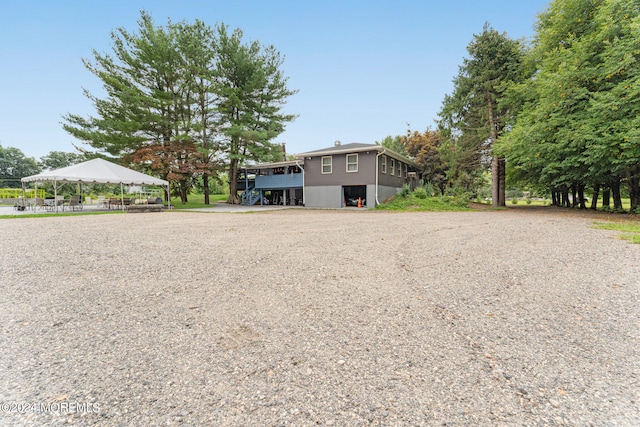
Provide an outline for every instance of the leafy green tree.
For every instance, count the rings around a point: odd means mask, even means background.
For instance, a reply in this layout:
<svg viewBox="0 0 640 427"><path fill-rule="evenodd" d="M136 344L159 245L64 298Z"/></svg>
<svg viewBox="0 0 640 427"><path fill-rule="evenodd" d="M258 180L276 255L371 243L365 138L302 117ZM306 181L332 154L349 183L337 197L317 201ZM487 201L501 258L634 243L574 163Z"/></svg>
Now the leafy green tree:
<svg viewBox="0 0 640 427"><path fill-rule="evenodd" d="M62 168L76 164L81 162L85 160L84 156L81 154L70 152L54 151L50 151L47 155L40 158L40 163L44 169L49 170L54 170Z"/></svg>
<svg viewBox="0 0 640 427"><path fill-rule="evenodd" d="M245 161L259 161L281 155L280 147L269 142L283 131L285 124L295 119L295 115L283 114L282 108L287 98L298 91L287 89L287 79L280 69L284 59L272 45L264 47L256 41L247 44L242 41L243 34L241 30L237 29L230 33L225 25L221 24L217 28L217 45L216 92L219 98L217 110L221 115L218 123L222 136L221 147L228 162L228 172L230 187L229 203L239 203L239 197L237 193L237 179L239 168Z"/></svg>
<svg viewBox="0 0 640 427"><path fill-rule="evenodd" d="M21 187L21 178L39 173L40 169L35 159L31 157L26 157L20 149L12 147L3 148L0 144L0 186L12 188L17 188Z"/></svg>
<svg viewBox="0 0 640 427"><path fill-rule="evenodd" d="M509 159L510 176L535 185L543 185L551 191L555 204L569 206L568 192L573 191L573 204L585 208L583 192L586 185L593 185L596 202L601 187L612 190L615 209L621 209L620 182L626 181L632 201L632 210L640 207L638 128L638 114L640 110L635 100L639 93L639 60L638 5L632 0L555 0L540 17L535 44L529 57L535 66L530 78L522 84L512 86L509 92L519 94L524 101L511 132L498 143L497 150Z"/></svg>
<svg viewBox="0 0 640 427"><path fill-rule="evenodd" d="M493 206L505 206L505 160L492 151L494 143L502 136L510 115L509 104L500 103L509 84L523 80L523 70L524 46L519 42L511 39L504 33L499 33L485 23L482 33L474 36L467 48L470 57L465 58L454 81L454 89L452 94L445 97L440 114L439 128L447 141L442 150L450 150L445 156L450 163L450 174L457 174L457 180L466 178L474 180L482 175L481 169L487 166L491 158Z"/></svg>
<svg viewBox="0 0 640 427"><path fill-rule="evenodd" d="M598 89L593 92L585 126L580 130L586 142L585 156L589 174L595 177L605 175L622 177L626 183L631 203L631 211L640 212L640 103L640 49L640 8L637 1L627 0L605 0L599 8L594 18L595 30L593 36L584 41L584 51L587 55L597 51L596 67L591 67L593 84Z"/></svg>
<svg viewBox="0 0 640 427"><path fill-rule="evenodd" d="M383 146L401 155L408 156L408 154L405 145L405 137L401 135L394 136L387 136L381 141L376 141L375 144Z"/></svg>

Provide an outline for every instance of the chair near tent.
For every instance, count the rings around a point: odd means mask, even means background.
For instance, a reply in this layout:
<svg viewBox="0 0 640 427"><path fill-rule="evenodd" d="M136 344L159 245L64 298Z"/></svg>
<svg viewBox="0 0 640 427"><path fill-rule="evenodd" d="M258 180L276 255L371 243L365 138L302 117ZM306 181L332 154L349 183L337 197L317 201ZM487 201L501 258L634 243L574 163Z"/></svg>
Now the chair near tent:
<svg viewBox="0 0 640 427"><path fill-rule="evenodd" d="M80 195L72 195L69 201L69 205L68 205L71 210L74 211L77 209L81 211L83 207Z"/></svg>
<svg viewBox="0 0 640 427"><path fill-rule="evenodd" d="M107 208L108 206L108 201L105 196L98 196L97 203L97 207L100 208Z"/></svg>
<svg viewBox="0 0 640 427"><path fill-rule="evenodd" d="M14 210L21 211L25 211L27 207L27 202L23 196L19 196L16 201L14 205Z"/></svg>
<svg viewBox="0 0 640 427"><path fill-rule="evenodd" d="M53 205L47 204L42 198L38 197L36 197L33 204L33 210L35 211L45 209L43 210L51 211L53 210L55 206Z"/></svg>

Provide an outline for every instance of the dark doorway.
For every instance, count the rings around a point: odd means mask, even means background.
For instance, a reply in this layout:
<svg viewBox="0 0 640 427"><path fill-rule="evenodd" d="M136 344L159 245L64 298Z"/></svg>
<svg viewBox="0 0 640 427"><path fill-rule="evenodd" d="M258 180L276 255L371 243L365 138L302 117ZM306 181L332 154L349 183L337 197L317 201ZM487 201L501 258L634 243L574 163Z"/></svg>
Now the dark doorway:
<svg viewBox="0 0 640 427"><path fill-rule="evenodd" d="M343 206L358 206L358 199L360 199L362 206L366 206L366 185L361 185L359 186L343 186Z"/></svg>

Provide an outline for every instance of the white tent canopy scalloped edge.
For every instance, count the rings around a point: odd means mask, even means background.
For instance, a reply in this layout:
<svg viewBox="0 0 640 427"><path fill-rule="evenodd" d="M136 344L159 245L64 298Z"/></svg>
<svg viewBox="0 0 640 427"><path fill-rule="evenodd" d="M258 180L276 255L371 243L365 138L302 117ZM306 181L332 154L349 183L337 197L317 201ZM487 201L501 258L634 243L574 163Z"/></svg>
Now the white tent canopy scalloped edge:
<svg viewBox="0 0 640 427"><path fill-rule="evenodd" d="M169 185L168 181L153 177L124 167L100 158L96 158L85 162L59 169L25 177L20 180L24 183L29 182L54 182L54 191L57 197L57 182L75 182L86 183L119 184L121 187L121 198L124 198L123 185L153 185L165 187L169 195Z"/></svg>

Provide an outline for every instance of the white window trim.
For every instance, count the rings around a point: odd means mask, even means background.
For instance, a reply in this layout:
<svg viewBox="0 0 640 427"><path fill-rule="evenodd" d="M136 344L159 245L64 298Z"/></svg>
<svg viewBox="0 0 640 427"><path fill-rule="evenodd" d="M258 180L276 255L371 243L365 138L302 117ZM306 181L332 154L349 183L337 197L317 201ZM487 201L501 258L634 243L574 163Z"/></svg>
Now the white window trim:
<svg viewBox="0 0 640 427"><path fill-rule="evenodd" d="M386 174L387 172L387 157L386 155L382 155L381 168L381 172L382 174Z"/></svg>
<svg viewBox="0 0 640 427"><path fill-rule="evenodd" d="M395 174L395 159L391 158L390 161L390 176L394 176Z"/></svg>
<svg viewBox="0 0 640 427"><path fill-rule="evenodd" d="M407 164L404 164L403 166L404 178L406 179L408 175L408 168Z"/></svg>
<svg viewBox="0 0 640 427"><path fill-rule="evenodd" d="M399 160L397 163L397 169L398 173L397 176L400 177L402 176L402 164Z"/></svg>
<svg viewBox="0 0 640 427"><path fill-rule="evenodd" d="M345 158L346 162L346 173L357 173L358 171L358 155L357 153L353 153L351 154L347 154ZM349 164L350 166L349 160L349 156L355 156L355 170L349 170Z"/></svg>
<svg viewBox="0 0 640 427"><path fill-rule="evenodd" d="M321 159L321 174L331 174L332 172L332 156L322 156ZM325 172L324 168L325 164L324 163L324 159L329 159L330 161L328 165L330 170L327 172Z"/></svg>

